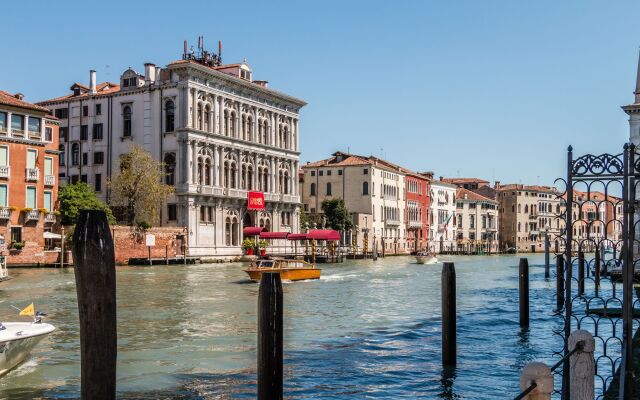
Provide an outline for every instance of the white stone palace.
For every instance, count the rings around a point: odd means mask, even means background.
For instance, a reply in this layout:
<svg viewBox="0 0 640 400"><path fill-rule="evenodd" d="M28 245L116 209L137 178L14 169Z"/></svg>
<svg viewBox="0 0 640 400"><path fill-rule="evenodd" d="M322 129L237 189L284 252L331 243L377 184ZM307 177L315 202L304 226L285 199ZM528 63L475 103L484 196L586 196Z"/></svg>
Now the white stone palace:
<svg viewBox="0 0 640 400"><path fill-rule="evenodd" d="M182 59L171 63L162 69L150 63L145 64L144 76L129 67L121 76L119 83L104 82L96 84L96 71L90 71L90 85L72 84L72 94L37 103L48 108L60 121L60 180L71 182L84 181L93 186L101 199L109 202L110 196L105 180L118 174L120 155L128 152L133 144L138 144L166 165L165 183L175 185L175 193L162 209L161 222L162 226L183 226L188 237L188 256L227 258L240 255L243 227L260 225L271 231L299 232L300 201L297 176L299 161L299 112L306 102L269 88L266 81L253 80L253 73L246 61L238 64L222 64L220 54L205 51L200 38L197 52L187 50L186 41ZM264 192L265 209L261 211L247 211L248 191Z"/></svg>

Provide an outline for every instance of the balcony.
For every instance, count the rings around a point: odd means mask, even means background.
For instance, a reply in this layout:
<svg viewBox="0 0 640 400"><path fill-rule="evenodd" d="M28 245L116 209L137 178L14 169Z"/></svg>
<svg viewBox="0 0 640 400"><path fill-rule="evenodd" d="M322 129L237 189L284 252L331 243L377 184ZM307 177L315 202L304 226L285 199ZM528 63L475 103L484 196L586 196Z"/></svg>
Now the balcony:
<svg viewBox="0 0 640 400"><path fill-rule="evenodd" d="M47 212L44 219L45 223L52 223L52 224L56 222L57 218L56 214L49 212Z"/></svg>
<svg viewBox="0 0 640 400"><path fill-rule="evenodd" d="M54 186L55 184L55 176L51 175L45 175L44 180L45 187L46 186Z"/></svg>
<svg viewBox="0 0 640 400"><path fill-rule="evenodd" d="M409 221L408 224L408 226L410 229L413 228L421 229L423 226L422 222L420 221Z"/></svg>
<svg viewBox="0 0 640 400"><path fill-rule="evenodd" d="M25 221L38 221L40 218L40 211L38 210L31 210L25 212Z"/></svg>
<svg viewBox="0 0 640 400"><path fill-rule="evenodd" d="M8 166L0 166L0 178L9 178L10 176L10 166L6 165Z"/></svg>
<svg viewBox="0 0 640 400"><path fill-rule="evenodd" d="M38 181L39 175L39 169L37 168L26 168L26 180L29 181Z"/></svg>
<svg viewBox="0 0 640 400"><path fill-rule="evenodd" d="M0 211L0 220L6 220L10 219L12 214L12 210L8 208L1 208Z"/></svg>

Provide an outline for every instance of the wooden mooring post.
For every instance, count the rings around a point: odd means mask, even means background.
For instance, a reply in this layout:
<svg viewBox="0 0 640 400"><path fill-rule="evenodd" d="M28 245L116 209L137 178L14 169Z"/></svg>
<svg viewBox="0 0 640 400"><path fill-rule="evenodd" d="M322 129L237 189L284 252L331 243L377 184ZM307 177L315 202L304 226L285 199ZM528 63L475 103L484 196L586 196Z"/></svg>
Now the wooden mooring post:
<svg viewBox="0 0 640 400"><path fill-rule="evenodd" d="M442 316L442 358L443 366L456 366L456 361L457 350L456 343L456 276L454 263L446 261L443 265L441 280L441 294Z"/></svg>
<svg viewBox="0 0 640 400"><path fill-rule="evenodd" d="M80 326L81 370L81 399L86 400L108 400L115 399L116 387L117 334L116 317L116 282L114 244L105 212L94 210L82 210L75 228L72 248L75 265L75 274Z"/></svg>
<svg viewBox="0 0 640 400"><path fill-rule="evenodd" d="M268 273L264 272L261 278L258 297L258 321L257 372L258 400L279 400L283 398L283 294L280 273Z"/></svg>
<svg viewBox="0 0 640 400"><path fill-rule="evenodd" d="M585 278L585 264L584 253L581 251L579 251L578 258L578 295L582 296L583 294L584 296Z"/></svg>
<svg viewBox="0 0 640 400"><path fill-rule="evenodd" d="M529 269L528 260L525 258L521 258L519 264L519 318L520 326L524 328L529 327Z"/></svg>
<svg viewBox="0 0 640 400"><path fill-rule="evenodd" d="M564 256L559 254L556 258L556 309L559 311L563 309L564 307Z"/></svg>

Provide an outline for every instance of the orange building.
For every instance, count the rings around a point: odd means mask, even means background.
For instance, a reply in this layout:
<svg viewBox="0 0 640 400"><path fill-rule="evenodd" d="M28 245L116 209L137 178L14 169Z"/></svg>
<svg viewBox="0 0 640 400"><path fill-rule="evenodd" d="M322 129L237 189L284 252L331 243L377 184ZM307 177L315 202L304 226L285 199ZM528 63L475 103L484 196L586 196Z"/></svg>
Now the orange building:
<svg viewBox="0 0 640 400"><path fill-rule="evenodd" d="M56 262L59 252L51 248L51 239L55 236L52 232L57 219L56 207L58 190L58 124L57 119L48 114L48 109L24 101L22 94L11 94L0 90L0 236L0 250L7 256L7 264L42 264Z"/></svg>

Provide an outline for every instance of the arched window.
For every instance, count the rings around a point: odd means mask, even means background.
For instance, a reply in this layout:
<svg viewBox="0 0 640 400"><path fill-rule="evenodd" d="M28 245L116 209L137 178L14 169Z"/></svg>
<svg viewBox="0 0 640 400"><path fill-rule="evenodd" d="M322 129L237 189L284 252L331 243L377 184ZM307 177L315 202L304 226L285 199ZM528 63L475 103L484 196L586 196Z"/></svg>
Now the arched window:
<svg viewBox="0 0 640 400"><path fill-rule="evenodd" d="M208 132L210 131L210 109L209 105L206 105L204 109L204 130Z"/></svg>
<svg viewBox="0 0 640 400"><path fill-rule="evenodd" d="M174 123L175 125L175 106L173 101L169 100L165 103L165 132L173 132L175 128Z"/></svg>
<svg viewBox="0 0 640 400"><path fill-rule="evenodd" d="M176 161L174 153L166 153L164 157L165 179L165 184L170 185L175 185L175 171Z"/></svg>
<svg viewBox="0 0 640 400"><path fill-rule="evenodd" d="M327 196L331 196L332 194L332 187L330 182L329 181L326 185L326 194Z"/></svg>
<svg viewBox="0 0 640 400"><path fill-rule="evenodd" d="M369 193L369 183L365 181L362 186L362 194L364 195L368 195Z"/></svg>
<svg viewBox="0 0 640 400"><path fill-rule="evenodd" d="M315 196L316 194L316 185L315 183L311 183L310 190L310 194L311 196Z"/></svg>
<svg viewBox="0 0 640 400"><path fill-rule="evenodd" d="M65 164L66 155L65 150L65 146L61 144L60 146L59 144L59 164L60 166L64 166Z"/></svg>
<svg viewBox="0 0 640 400"><path fill-rule="evenodd" d="M127 137L132 135L132 113L131 108L129 105L125 105L123 109L123 136Z"/></svg>
<svg viewBox="0 0 640 400"><path fill-rule="evenodd" d="M211 184L211 159L207 157L205 161L204 168L204 184L208 186L212 185Z"/></svg>
<svg viewBox="0 0 640 400"><path fill-rule="evenodd" d="M79 145L78 143L74 143L72 146L72 160L71 164L75 166L79 165Z"/></svg>
<svg viewBox="0 0 640 400"><path fill-rule="evenodd" d="M226 246L230 246L231 244L231 231L232 227L231 220L228 216L225 221L225 244Z"/></svg>

